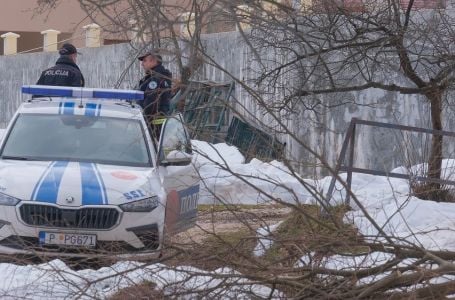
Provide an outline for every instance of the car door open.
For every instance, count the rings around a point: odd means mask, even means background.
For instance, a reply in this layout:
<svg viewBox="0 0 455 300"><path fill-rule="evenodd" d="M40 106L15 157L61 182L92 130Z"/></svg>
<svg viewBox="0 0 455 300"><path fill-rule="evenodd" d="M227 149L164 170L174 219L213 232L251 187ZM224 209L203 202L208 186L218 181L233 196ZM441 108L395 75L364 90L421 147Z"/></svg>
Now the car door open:
<svg viewBox="0 0 455 300"><path fill-rule="evenodd" d="M179 232L194 225L197 217L197 206L199 198L199 185L200 177L192 161L192 151L190 139L183 123L181 115L177 115L168 117L162 126L158 151L159 165L163 180L163 184L168 196L166 206L166 228L168 232Z"/></svg>

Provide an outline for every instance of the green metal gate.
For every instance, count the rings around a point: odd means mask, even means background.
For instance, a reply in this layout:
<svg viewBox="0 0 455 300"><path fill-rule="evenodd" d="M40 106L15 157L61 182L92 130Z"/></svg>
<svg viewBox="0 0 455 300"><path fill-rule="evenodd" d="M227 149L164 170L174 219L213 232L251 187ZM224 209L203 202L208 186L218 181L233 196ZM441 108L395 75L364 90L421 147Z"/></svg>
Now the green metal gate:
<svg viewBox="0 0 455 300"><path fill-rule="evenodd" d="M227 143L237 146L241 152L245 155L246 159L257 158L264 160L282 159L284 151L285 145L284 143L280 143L277 139L261 130L258 129L234 116L232 119L226 138Z"/></svg>
<svg viewBox="0 0 455 300"><path fill-rule="evenodd" d="M229 100L234 89L234 82L226 83L218 83L207 81L192 81L189 86L185 100L185 104L183 113L185 121L191 130L192 138L203 140L214 143L224 141L229 126L230 116L230 105Z"/></svg>

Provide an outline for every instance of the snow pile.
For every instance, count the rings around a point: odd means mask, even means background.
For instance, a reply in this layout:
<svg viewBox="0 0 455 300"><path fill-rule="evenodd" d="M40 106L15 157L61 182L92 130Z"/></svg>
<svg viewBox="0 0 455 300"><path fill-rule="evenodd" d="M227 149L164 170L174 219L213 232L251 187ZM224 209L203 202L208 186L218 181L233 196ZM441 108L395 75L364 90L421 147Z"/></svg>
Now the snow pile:
<svg viewBox="0 0 455 300"><path fill-rule="evenodd" d="M263 162L257 159L253 159L248 163L244 163L245 159L236 147L222 143L213 145L202 141L192 140L193 148L197 154L194 163L198 167L202 181L201 186L200 204L226 203L233 204L260 204L269 202L273 199L280 199L287 202L306 201L311 201L310 195L300 182L296 174L292 174L288 168L282 163L277 161L273 161L269 163ZM312 185L315 181L309 180L304 180Z"/></svg>
<svg viewBox="0 0 455 300"><path fill-rule="evenodd" d="M245 158L235 146L230 146L224 143L212 144L202 141L196 140L192 140L192 145L196 156L196 160L199 165L205 165L209 164L213 165L217 163L224 165L239 164L245 163Z"/></svg>
<svg viewBox="0 0 455 300"><path fill-rule="evenodd" d="M365 213L360 210L356 202L351 200L351 205L354 210L349 212L345 215L345 221L354 224L363 235L373 240L385 240L379 235L382 230L386 235L394 237L396 241L406 239L406 243L412 243L430 250L450 250L455 251L455 203L446 203L422 200L412 196L408 180L360 174L353 174L352 189L359 202L375 222L376 226L370 222ZM455 163L455 160L443 160L443 167L446 178L450 178L453 174L452 170ZM342 192L336 193L332 199L333 203L339 203L344 199L345 193L340 184L336 189ZM330 178L322 179L322 185L327 189ZM405 172L403 167L392 170L392 172L401 173ZM422 169L422 165L418 165L410 169L413 171ZM342 174L342 178L347 175Z"/></svg>
<svg viewBox="0 0 455 300"><path fill-rule="evenodd" d="M138 262L119 262L110 267L105 267L98 270L89 270L73 271L60 260L54 260L48 263L34 266L19 266L11 264L0 264L0 273L2 277L0 284L0 298L5 299L16 299L20 298L33 299L104 299L111 296L123 288L146 281L150 281L156 283L158 289L163 291L167 295L178 293L185 293L180 299L188 299L199 298L198 292L203 292L205 299L220 298L232 299L238 297L243 298L252 297L264 298L273 295L276 299L282 296L277 291L273 291L269 288L258 284L250 284L240 273L228 268L223 268L210 272L191 267L178 267L171 269L161 264L146 265Z"/></svg>
<svg viewBox="0 0 455 300"><path fill-rule="evenodd" d="M353 273L358 272L376 267L383 266L391 262L396 259L395 255L388 253L380 252L376 252L354 255L351 254L345 255L340 254L327 257L317 257L313 252L303 256L295 266L297 268L303 268L307 267L314 268L324 268L328 270L346 271L347 272L352 271ZM368 284L381 279L389 275L392 272L389 271L385 272L378 272L377 274L359 278L356 283L360 285L363 284ZM403 268L415 265L417 259L412 259L408 258L398 263L397 267ZM329 278L329 275L320 275L321 278ZM445 282L445 279L441 277L439 282ZM422 264L422 267L430 267L426 264Z"/></svg>

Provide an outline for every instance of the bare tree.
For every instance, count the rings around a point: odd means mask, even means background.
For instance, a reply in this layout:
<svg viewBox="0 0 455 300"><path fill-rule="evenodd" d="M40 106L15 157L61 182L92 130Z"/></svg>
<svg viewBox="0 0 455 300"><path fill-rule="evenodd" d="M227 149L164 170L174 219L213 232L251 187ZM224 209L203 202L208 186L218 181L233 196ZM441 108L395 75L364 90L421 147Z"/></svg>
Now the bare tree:
<svg viewBox="0 0 455 300"><path fill-rule="evenodd" d="M453 15L445 8L445 2L432 1L429 9L420 9L416 1L340 1L322 0L296 7L291 5L291 1L237 1L235 5L248 3L249 8L235 9L236 22L246 23L252 28L244 37L255 52L266 51L275 51L280 53L281 61L270 62L270 56L256 56L262 68L258 71L258 83L284 90L283 97L267 103L270 108L283 111L292 111L299 107L313 107L321 104L319 98L328 95L340 95L351 92L375 89L407 95L423 96L430 105L432 129L442 130L442 112L443 100L452 86L454 65L453 33ZM432 140L427 173L430 178L441 178L442 147L442 136L435 134ZM440 186L436 184L429 184L421 197L436 200ZM281 80L284 76L288 79L284 85Z"/></svg>

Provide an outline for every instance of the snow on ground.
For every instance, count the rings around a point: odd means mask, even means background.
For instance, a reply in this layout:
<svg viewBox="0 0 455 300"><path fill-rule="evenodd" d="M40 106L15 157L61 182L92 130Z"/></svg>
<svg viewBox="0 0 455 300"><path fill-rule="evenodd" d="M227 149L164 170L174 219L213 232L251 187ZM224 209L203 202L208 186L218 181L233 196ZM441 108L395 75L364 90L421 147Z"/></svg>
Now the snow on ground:
<svg viewBox="0 0 455 300"><path fill-rule="evenodd" d="M179 299L190 299L199 298L198 293L204 291L205 299L220 298L231 299L235 297L246 298L252 295L263 298L271 294L278 298L282 296L277 292L272 293L270 288L255 284L247 285L248 281L242 277L240 273L228 268L218 269L212 272L203 271L193 267L178 267L171 269L161 264L146 265L136 262L120 262L113 265L96 270L89 269L78 271L71 270L61 260L54 260L48 263L40 265L19 266L11 264L0 264L0 272L2 280L0 280L0 295L1 299L83 299L103 299L111 296L121 289L145 281L150 281L156 283L158 289L169 295L177 293L189 293ZM221 288L230 284L234 285L230 288ZM229 274L229 279L224 278ZM210 293L206 291L213 289Z"/></svg>
<svg viewBox="0 0 455 300"><path fill-rule="evenodd" d="M384 265L393 261L396 257L392 254L381 252L371 252L371 253L352 255L343 255L339 254L328 257L325 257L314 259L315 253L310 253L303 256L295 266L296 268L303 267L322 267L329 270L348 271L360 271L372 268L372 267ZM392 272L389 271L361 278L357 282L357 284L368 284L374 281L377 281L389 275ZM405 268L409 268L416 263L417 259L412 259L408 258L400 262L396 267ZM436 279L438 283L446 282L451 277L444 276ZM422 267L430 268L430 265L423 264ZM321 278L325 278L330 277L327 275L320 275Z"/></svg>
<svg viewBox="0 0 455 300"><path fill-rule="evenodd" d="M259 295L268 295L271 291L268 287L246 283L241 274L226 268L208 272L185 266L181 266L174 270L170 270L159 264L144 266L137 262L120 262L110 267L97 270L83 270L78 272L71 270L62 261L56 260L42 265L19 266L11 264L0 264L0 296L4 299L13 299L21 297L33 299L72 298L79 296L103 298L113 294L119 289L146 280L154 282L169 295L177 289L196 293L200 288L215 287L213 294L220 292L223 298L241 297L248 294L252 290ZM354 224L362 234L374 238L378 236L378 228L373 226L359 207L363 206L380 228L387 234L402 238L430 249L447 249L455 252L455 204L426 201L410 196L409 185L406 180L359 174L353 174L352 189L359 202L351 201L352 210L346 214L345 221ZM303 183L326 191L331 179L327 177L317 181L309 179L304 180L293 175L285 165L276 161L268 163L255 159L248 163L236 148L225 144L210 145L204 142L193 141L196 152L194 163L199 167L205 186L201 191L201 203L217 203L216 196L229 203L258 204L269 202L272 196L290 202L315 203ZM381 264L390 259L386 254L372 253L364 256L332 256L323 263L329 268L344 269ZM232 288L220 290L215 288L225 274L233 274L238 284ZM259 234L263 238L256 248L256 254L260 255L271 245L266 235L274 228L269 228ZM341 203L345 197L341 185L337 184L337 190L332 199L332 204ZM454 170L455 160L445 160L443 165L447 174ZM311 264L312 258L304 256L296 267ZM242 176L234 176L220 166L226 166L233 172ZM259 193L252 185L264 190L266 195ZM408 172L403 168L396 168L393 172ZM196 272L198 276L189 276L190 272ZM423 165L413 167L418 169Z"/></svg>
<svg viewBox="0 0 455 300"><path fill-rule="evenodd" d="M323 267L327 269L349 271L361 270L371 268L372 266L383 265L393 260L395 257L394 255L381 252L373 252L368 254L352 256L354 255L335 255L328 257L323 257L322 260L313 259L314 253L310 253L302 257L296 265L297 268L300 267L310 266L315 267ZM378 280L388 275L390 273L380 273L380 274L363 278L357 283L368 283L374 280ZM411 260L402 264L401 266L410 265Z"/></svg>

